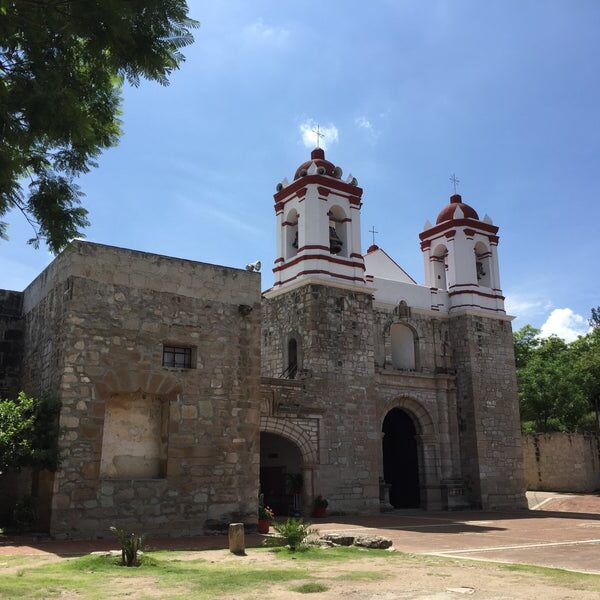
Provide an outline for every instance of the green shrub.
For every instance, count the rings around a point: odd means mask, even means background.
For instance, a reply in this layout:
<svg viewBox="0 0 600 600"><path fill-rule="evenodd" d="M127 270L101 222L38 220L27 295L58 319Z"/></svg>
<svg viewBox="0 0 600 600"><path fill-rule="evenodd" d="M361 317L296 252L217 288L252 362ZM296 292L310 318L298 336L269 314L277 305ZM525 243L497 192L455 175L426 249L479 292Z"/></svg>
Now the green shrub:
<svg viewBox="0 0 600 600"><path fill-rule="evenodd" d="M140 562L138 558L138 552L142 549L143 537L132 533L128 534L122 529L112 526L109 528L115 535L121 544L122 560L122 564L128 567L135 566L139 566Z"/></svg>
<svg viewBox="0 0 600 600"><path fill-rule="evenodd" d="M300 519L290 518L285 523L275 524L273 527L277 535L268 540L269 545L285 545L293 552L306 546L308 537L317 531L310 528L310 523L306 523Z"/></svg>

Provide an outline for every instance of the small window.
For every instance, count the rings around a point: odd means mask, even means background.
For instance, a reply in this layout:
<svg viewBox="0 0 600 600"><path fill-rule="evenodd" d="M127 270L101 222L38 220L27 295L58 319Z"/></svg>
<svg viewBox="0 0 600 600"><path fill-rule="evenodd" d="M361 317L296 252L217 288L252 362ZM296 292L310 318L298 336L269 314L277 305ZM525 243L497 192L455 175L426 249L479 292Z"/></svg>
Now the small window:
<svg viewBox="0 0 600 600"><path fill-rule="evenodd" d="M185 369L192 368L192 348L188 348L171 346L163 346L163 358L162 365L165 367L169 367Z"/></svg>

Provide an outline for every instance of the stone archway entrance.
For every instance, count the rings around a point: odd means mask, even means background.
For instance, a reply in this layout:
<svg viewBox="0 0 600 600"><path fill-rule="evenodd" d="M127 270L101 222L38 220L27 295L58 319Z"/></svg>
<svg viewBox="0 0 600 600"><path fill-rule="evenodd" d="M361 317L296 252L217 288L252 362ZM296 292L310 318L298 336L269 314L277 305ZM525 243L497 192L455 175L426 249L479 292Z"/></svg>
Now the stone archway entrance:
<svg viewBox="0 0 600 600"><path fill-rule="evenodd" d="M303 462L300 450L296 444L282 436L267 432L261 432L260 447L260 489L264 496L265 504L273 509L276 515L297 516L301 515L302 505L303 475Z"/></svg>
<svg viewBox="0 0 600 600"><path fill-rule="evenodd" d="M385 482L389 485L389 502L395 508L419 508L421 504L419 473L419 451L417 433L414 421L408 413L399 407L395 407L388 412L384 419L382 428L383 434L382 444L383 456L383 474Z"/></svg>

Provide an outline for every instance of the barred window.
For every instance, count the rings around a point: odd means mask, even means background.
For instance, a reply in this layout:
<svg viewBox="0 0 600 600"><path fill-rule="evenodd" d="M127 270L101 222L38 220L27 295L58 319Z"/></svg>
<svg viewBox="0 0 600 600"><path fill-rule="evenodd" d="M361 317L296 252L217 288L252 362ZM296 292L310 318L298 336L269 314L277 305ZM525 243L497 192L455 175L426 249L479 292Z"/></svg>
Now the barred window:
<svg viewBox="0 0 600 600"><path fill-rule="evenodd" d="M192 368L192 348L169 346L163 346L163 359L162 364L164 367L185 368Z"/></svg>

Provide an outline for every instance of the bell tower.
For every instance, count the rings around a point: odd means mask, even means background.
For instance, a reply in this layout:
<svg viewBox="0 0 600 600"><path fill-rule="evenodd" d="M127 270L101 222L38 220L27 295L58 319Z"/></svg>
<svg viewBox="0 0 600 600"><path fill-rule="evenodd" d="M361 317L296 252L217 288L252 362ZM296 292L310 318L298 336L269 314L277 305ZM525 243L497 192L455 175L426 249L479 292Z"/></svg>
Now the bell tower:
<svg viewBox="0 0 600 600"><path fill-rule="evenodd" d="M363 190L358 186L356 178L351 176L342 181L342 169L325 159L323 148L315 148L311 153L310 159L299 166L295 173L293 183L288 183L287 179L277 185L275 196L277 255L274 267L274 286L266 294L269 298L283 291L310 283L316 283L365 291L365 266L361 251L360 226L360 210Z"/></svg>
<svg viewBox="0 0 600 600"><path fill-rule="evenodd" d="M461 309L479 309L504 314L504 298L500 286L497 248L499 240L497 228L487 214L481 221L475 209L462 202L462 197L455 193L439 214L435 226L427 221L424 231L420 234L421 248L424 257L425 283L428 287L442 291L447 291L448 299L447 307L451 313Z"/></svg>

